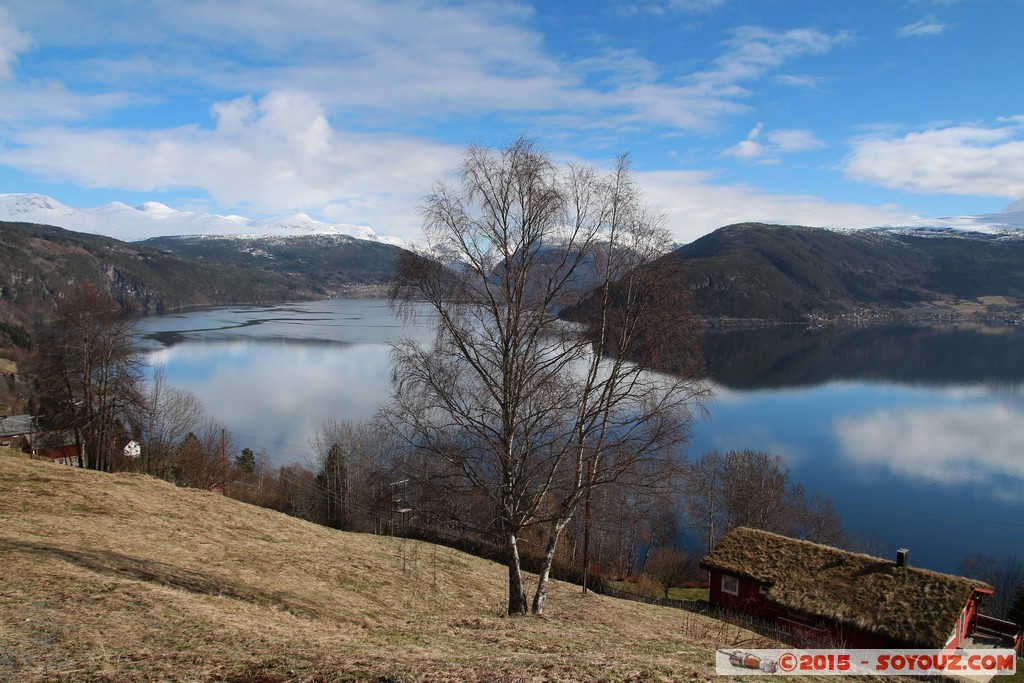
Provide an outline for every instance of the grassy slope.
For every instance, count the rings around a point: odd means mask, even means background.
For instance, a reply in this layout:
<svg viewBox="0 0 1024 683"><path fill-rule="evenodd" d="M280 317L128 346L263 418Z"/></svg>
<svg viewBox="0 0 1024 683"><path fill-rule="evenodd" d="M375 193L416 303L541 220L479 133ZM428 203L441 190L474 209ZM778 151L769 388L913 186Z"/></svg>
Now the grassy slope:
<svg viewBox="0 0 1024 683"><path fill-rule="evenodd" d="M501 615L505 576L500 566L452 550L401 539L341 533L205 492L177 487L139 475L108 475L32 461L7 452L0 454L0 681L135 680L198 680L277 681L390 679L406 682L428 680L714 680L714 647L754 642L746 632L684 612L578 593L578 588L556 583L545 618L508 618Z"/></svg>

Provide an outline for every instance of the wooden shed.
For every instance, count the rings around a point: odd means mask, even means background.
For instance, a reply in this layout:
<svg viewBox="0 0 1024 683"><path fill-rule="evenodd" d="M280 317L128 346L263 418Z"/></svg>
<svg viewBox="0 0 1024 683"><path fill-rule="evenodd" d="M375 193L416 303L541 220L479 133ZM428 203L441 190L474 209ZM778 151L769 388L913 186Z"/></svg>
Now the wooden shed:
<svg viewBox="0 0 1024 683"><path fill-rule="evenodd" d="M980 615L980 602L994 590L984 582L909 566L907 551L901 551L895 560L887 560L741 526L731 531L699 564L710 572L710 602L773 622L796 634L811 635L838 646L858 648L891 648L1013 647L1021 652L1021 629L1015 625Z"/></svg>

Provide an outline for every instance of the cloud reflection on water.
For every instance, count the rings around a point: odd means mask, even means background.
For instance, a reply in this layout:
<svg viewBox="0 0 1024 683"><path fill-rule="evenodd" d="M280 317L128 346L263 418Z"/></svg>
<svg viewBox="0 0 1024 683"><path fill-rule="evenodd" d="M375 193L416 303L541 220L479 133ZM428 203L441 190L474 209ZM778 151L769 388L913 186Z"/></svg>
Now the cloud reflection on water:
<svg viewBox="0 0 1024 683"><path fill-rule="evenodd" d="M179 345L153 352L151 360L164 364L170 383L200 397L214 416L231 427L239 446L266 450L277 464L304 460L309 438L325 420L341 417L356 420L371 419L378 405L388 397L390 367L387 347L380 344L329 345L288 344L288 353L282 353L282 343L250 340L244 342L198 343Z"/></svg>
<svg viewBox="0 0 1024 683"><path fill-rule="evenodd" d="M337 418L369 420L389 393L390 362L387 340L406 332L422 337L423 329L401 325L382 300L334 300L282 306L211 309L188 314L144 319L142 326L149 336L149 361L164 366L170 384L199 396L213 417L230 427L238 446L267 451L276 465L304 460L308 457L308 440L324 421Z"/></svg>
<svg viewBox="0 0 1024 683"><path fill-rule="evenodd" d="M863 414L838 416L833 424L841 455L846 462L857 467L877 469L905 479L947 487L972 487L1009 502L1018 502L1024 489L1024 408L1005 401L986 400L963 405L917 406L882 409Z"/></svg>

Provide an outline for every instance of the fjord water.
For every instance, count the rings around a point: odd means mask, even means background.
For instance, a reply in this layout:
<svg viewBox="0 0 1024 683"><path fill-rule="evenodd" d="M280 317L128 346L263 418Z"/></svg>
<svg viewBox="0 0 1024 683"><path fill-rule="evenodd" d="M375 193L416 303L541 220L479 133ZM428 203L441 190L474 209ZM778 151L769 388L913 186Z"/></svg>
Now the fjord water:
<svg viewBox="0 0 1024 683"><path fill-rule="evenodd" d="M707 346L709 372L717 389L707 419L698 422L689 454L695 456L712 449L748 448L781 454L797 482L831 496L849 531L875 540L871 551L891 555L900 547L910 548L912 564L952 572L965 556L978 551L997 557L1024 552L1024 330L1011 327L989 330L900 327L858 329L783 327L710 334ZM387 396L390 370L387 340L407 333L427 340L426 326L403 326L380 300L334 300L276 306L221 308L144 319L141 324L151 362L162 364L170 383L199 395L211 415L229 427L238 446L265 452L276 465L306 460L310 435L328 418L368 419Z"/></svg>

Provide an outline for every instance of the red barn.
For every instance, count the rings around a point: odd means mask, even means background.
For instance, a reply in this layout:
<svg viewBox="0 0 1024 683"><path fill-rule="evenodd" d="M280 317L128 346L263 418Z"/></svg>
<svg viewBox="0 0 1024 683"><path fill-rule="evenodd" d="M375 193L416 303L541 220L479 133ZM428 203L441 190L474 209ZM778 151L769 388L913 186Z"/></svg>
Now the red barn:
<svg viewBox="0 0 1024 683"><path fill-rule="evenodd" d="M987 583L912 567L906 561L906 551L901 551L895 562L740 526L729 533L699 564L711 574L710 601L726 608L760 617L796 633L813 636L836 646L877 649L893 647L914 648L1001 647L1021 649L1021 629L1015 625L979 615L979 602L994 591Z"/></svg>
<svg viewBox="0 0 1024 683"><path fill-rule="evenodd" d="M45 432L41 431L22 438L21 451L34 458L47 459L55 463L71 466L78 466L85 454L84 449L79 446L72 432Z"/></svg>

